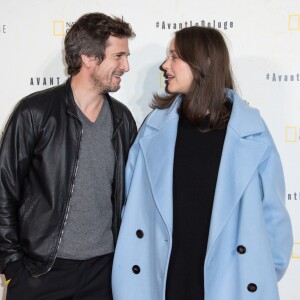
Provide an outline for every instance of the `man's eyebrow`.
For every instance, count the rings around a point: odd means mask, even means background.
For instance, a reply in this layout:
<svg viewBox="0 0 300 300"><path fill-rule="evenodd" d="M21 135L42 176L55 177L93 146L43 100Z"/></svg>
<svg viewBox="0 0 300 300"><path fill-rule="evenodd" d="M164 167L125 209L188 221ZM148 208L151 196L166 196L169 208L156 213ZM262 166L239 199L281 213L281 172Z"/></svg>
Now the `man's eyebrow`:
<svg viewBox="0 0 300 300"><path fill-rule="evenodd" d="M130 52L122 51L118 52L116 52L113 54L118 54L121 55L119 54L124 55L130 55Z"/></svg>

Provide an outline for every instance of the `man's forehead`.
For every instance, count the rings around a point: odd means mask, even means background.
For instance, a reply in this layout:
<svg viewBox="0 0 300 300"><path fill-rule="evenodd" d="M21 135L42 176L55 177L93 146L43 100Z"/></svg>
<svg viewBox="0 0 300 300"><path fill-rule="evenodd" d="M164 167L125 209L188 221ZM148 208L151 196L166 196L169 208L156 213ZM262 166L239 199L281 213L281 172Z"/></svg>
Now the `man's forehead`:
<svg viewBox="0 0 300 300"><path fill-rule="evenodd" d="M123 54L129 54L128 42L128 38L122 38L114 37L110 37L108 40L107 46L106 47L106 51Z"/></svg>

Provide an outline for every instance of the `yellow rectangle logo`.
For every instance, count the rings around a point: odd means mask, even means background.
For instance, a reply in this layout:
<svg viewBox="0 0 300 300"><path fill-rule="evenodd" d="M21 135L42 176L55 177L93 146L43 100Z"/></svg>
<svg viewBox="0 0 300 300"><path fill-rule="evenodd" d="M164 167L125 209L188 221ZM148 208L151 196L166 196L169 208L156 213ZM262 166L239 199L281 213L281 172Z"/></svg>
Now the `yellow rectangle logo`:
<svg viewBox="0 0 300 300"><path fill-rule="evenodd" d="M298 141L297 136L298 128L294 126L288 126L287 128L286 126L285 133L285 141L288 143L294 143Z"/></svg>
<svg viewBox="0 0 300 300"><path fill-rule="evenodd" d="M294 15L289 15L289 30L300 30L300 14L296 15L297 14L292 14Z"/></svg>
<svg viewBox="0 0 300 300"><path fill-rule="evenodd" d="M65 28L64 21L59 20L55 20L54 22L53 20L53 36L64 36L65 34Z"/></svg>
<svg viewBox="0 0 300 300"><path fill-rule="evenodd" d="M300 259L300 242L295 242L294 245L292 253L292 258L295 259Z"/></svg>

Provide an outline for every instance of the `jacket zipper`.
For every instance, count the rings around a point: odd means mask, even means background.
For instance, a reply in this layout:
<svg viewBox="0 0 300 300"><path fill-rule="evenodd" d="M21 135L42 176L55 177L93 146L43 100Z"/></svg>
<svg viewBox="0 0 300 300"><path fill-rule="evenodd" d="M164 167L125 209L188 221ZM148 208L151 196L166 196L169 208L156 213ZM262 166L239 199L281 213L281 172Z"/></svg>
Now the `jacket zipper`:
<svg viewBox="0 0 300 300"><path fill-rule="evenodd" d="M114 210L113 223L113 228L114 246L116 246L118 226L118 221L119 211L118 204L116 200L116 197L117 189L115 186L114 195ZM118 177L118 158L116 153L115 144L113 148L115 159L115 181ZM121 120L121 121L115 129L113 135L113 140L120 126L123 124L123 120ZM116 186L116 183L115 184Z"/></svg>
<svg viewBox="0 0 300 300"><path fill-rule="evenodd" d="M38 277L43 275L49 272L52 268L54 264L59 247L59 246L61 242L63 231L69 214L70 204L71 201L70 200L73 193L75 183L74 185L74 183L77 173L79 161L79 154L81 142L82 135L83 133L83 129L81 129L81 132L79 138L79 145L77 151L77 159L76 166L72 181L72 187L71 191L69 195L67 208L65 214L63 225L59 236L58 242L54 256L54 258L49 266L46 271L33 277L37 278ZM79 120L77 116L69 112L70 114Z"/></svg>

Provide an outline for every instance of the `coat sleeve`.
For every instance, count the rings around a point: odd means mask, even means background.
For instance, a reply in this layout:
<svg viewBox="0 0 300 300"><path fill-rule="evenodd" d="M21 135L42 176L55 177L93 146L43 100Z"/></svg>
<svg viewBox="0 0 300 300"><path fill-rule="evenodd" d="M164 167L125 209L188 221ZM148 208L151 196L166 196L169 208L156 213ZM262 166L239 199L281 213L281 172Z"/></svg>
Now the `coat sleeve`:
<svg viewBox="0 0 300 300"><path fill-rule="evenodd" d="M17 106L6 125L5 129L2 135L0 146L0 274L5 268L7 263L21 259L23 255L19 239L18 230L18 214L22 197L22 186L29 168L31 152L34 144L33 121L30 109L22 100Z"/></svg>
<svg viewBox="0 0 300 300"><path fill-rule="evenodd" d="M264 160L260 166L260 171L263 193L263 207L265 222L270 243L278 282L282 278L288 266L290 260L293 243L292 228L290 218L285 205L285 187L283 170L280 158L274 144L273 145L269 156Z"/></svg>

